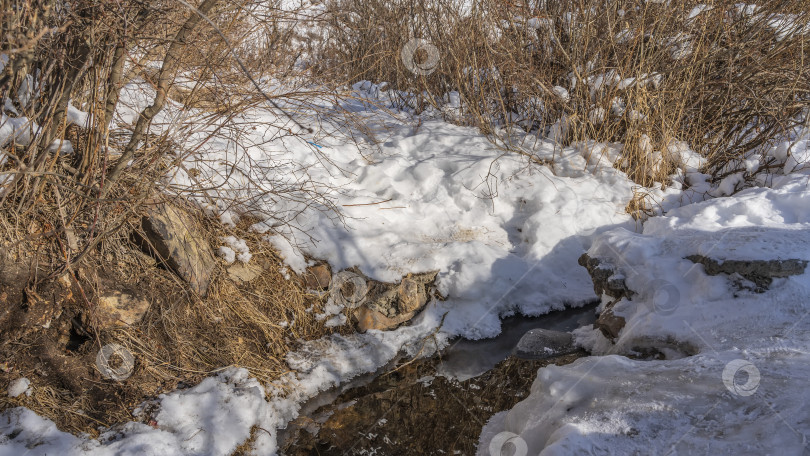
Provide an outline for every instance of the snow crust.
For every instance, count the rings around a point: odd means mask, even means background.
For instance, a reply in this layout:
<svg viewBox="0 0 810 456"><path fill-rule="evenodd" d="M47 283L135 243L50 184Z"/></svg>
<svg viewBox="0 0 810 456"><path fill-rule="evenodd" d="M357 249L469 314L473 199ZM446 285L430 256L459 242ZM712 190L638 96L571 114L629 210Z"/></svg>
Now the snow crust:
<svg viewBox="0 0 810 456"><path fill-rule="evenodd" d="M810 270L799 276L775 279L768 291L757 293L751 283L741 277L708 276L702 267L685 258L695 253L720 260L810 260L810 172L775 177L771 188L750 188L732 196L684 206L647 221L639 234L620 228L605 232L596 239L588 254L605 259L618 268L629 288L638 294L631 301L621 300L613 310L627 322L614 344L589 326L575 332L578 343L599 356L582 359L569 366L540 368L530 396L509 411L493 417L482 432L478 453L483 456L497 435L505 432L523 439L530 454L552 455L573 454L774 454L805 454L810 414L804 380L810 373L810 300ZM637 355L653 349L667 357L663 361L633 360L620 355Z"/></svg>

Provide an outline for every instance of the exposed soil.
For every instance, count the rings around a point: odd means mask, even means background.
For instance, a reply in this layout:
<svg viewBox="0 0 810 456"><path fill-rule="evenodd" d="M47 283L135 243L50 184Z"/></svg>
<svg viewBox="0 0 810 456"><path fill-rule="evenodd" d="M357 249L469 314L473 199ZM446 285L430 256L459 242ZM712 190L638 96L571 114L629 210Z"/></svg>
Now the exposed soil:
<svg viewBox="0 0 810 456"><path fill-rule="evenodd" d="M167 388L172 390L177 384L162 384L142 369L137 369L127 381L119 382L104 378L96 367L96 356L101 345L110 336L94 326L94 299L99 289L164 289L153 296L168 296L165 282L153 279L149 284L118 276L114 267L106 271L82 268L73 274L67 273L55 280L43 280L47 273L47 267L6 261L0 272L0 336L0 386L4 392L7 385L19 377L26 377L31 381L34 394L15 398L0 394L0 410L15 406L26 406L54 420L60 428L68 431L95 434L96 428L132 418L129 412L135 405ZM161 299L155 298L154 306L161 307Z"/></svg>
<svg viewBox="0 0 810 456"><path fill-rule="evenodd" d="M567 365L586 354L582 352L548 360L530 361L509 358L481 376L460 382L436 375L436 369L441 360L435 359L418 361L382 375L367 385L346 392L331 404L293 422L284 445L284 454L291 456L318 455L435 455L443 454L474 455L482 427L494 414L511 408L528 395L539 368L550 364Z"/></svg>

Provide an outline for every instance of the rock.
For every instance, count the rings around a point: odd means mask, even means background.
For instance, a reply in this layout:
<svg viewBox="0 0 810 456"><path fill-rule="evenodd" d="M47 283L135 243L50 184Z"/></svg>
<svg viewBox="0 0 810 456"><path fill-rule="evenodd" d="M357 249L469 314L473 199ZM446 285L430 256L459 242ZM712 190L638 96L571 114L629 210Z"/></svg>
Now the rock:
<svg viewBox="0 0 810 456"><path fill-rule="evenodd" d="M593 326L596 329L600 330L604 336L613 341L615 341L621 331L626 323L625 319L622 317L614 315L612 308L614 303L610 303L600 314Z"/></svg>
<svg viewBox="0 0 810 456"><path fill-rule="evenodd" d="M527 332L520 340L517 345L515 352L515 356L522 359L533 360L540 360L575 353L580 350L573 344L573 337L571 333L544 329L534 329Z"/></svg>
<svg viewBox="0 0 810 456"><path fill-rule="evenodd" d="M401 314L414 312L422 308L427 302L427 293L423 284L411 278L407 277L402 279L397 291L398 299L398 309Z"/></svg>
<svg viewBox="0 0 810 456"><path fill-rule="evenodd" d="M201 295L206 294L216 263L213 251L200 233L199 225L184 211L167 203L159 203L148 207L147 212L142 221L143 230L150 249L180 277L190 285L192 289Z"/></svg>
<svg viewBox="0 0 810 456"><path fill-rule="evenodd" d="M95 310L96 321L104 328L120 325L133 325L141 321L141 320L150 307L150 302L125 293L116 291L103 294L97 298L97 306Z"/></svg>
<svg viewBox="0 0 810 456"><path fill-rule="evenodd" d="M365 301L365 305L391 318L401 314L414 312L424 307L428 300L428 291L438 272L439 271L408 275L398 284L385 283L369 280L368 293Z"/></svg>
<svg viewBox="0 0 810 456"><path fill-rule="evenodd" d="M770 286L774 278L781 278L804 274L808 261L798 259L776 260L719 260L700 255L693 255L685 257L694 263L703 265L706 273L710 275L726 274L730 275L737 274L759 286L759 291L763 291Z"/></svg>
<svg viewBox="0 0 810 456"><path fill-rule="evenodd" d="M313 266L307 267L304 277L305 285L307 289L316 290L324 290L328 288L331 282L332 277L329 265L324 263Z"/></svg>
<svg viewBox="0 0 810 456"><path fill-rule="evenodd" d="M235 281L249 282L255 279L263 272L263 268L256 264L250 263L246 264L240 263L239 264L235 264L227 269L227 272L230 278Z"/></svg>
<svg viewBox="0 0 810 456"><path fill-rule="evenodd" d="M578 260L579 264L587 269L592 279L594 286L594 292L599 296L607 296L612 299L605 306L593 326L601 331L604 336L612 340L616 339L619 333L626 323L624 318L614 315L612 309L616 302L622 299L632 300L635 293L627 287L624 275L606 259L596 258L591 257L587 254L583 254Z"/></svg>
<svg viewBox="0 0 810 456"><path fill-rule="evenodd" d="M336 278L347 272L364 280L363 296L353 314L358 330L363 331L370 329L386 330L394 328L414 317L418 311L424 307L428 301L430 287L438 272L411 274L403 278L399 284L379 282L368 278L355 271L349 270L335 274ZM330 287L334 287L336 283L332 283Z"/></svg>
<svg viewBox="0 0 810 456"><path fill-rule="evenodd" d="M581 256L578 260L579 264L587 269L592 279L594 286L594 291L597 296L607 295L617 300L623 298L633 298L634 292L627 287L624 276L608 260L597 258L592 258L586 253Z"/></svg>
<svg viewBox="0 0 810 456"><path fill-rule="evenodd" d="M409 274L407 277L412 280L424 285L428 285L432 284L435 280L437 276L439 271L438 270L421 273Z"/></svg>
<svg viewBox="0 0 810 456"><path fill-rule="evenodd" d="M361 305L354 313L354 317L357 323L357 328L363 332L370 330L384 330L393 329L414 317L416 312L398 315L392 318L387 316L376 310Z"/></svg>
<svg viewBox="0 0 810 456"><path fill-rule="evenodd" d="M400 313L398 308L399 294L399 287L395 284L384 283L371 280L368 283L368 291L364 303L364 307L374 310L390 318L394 318Z"/></svg>

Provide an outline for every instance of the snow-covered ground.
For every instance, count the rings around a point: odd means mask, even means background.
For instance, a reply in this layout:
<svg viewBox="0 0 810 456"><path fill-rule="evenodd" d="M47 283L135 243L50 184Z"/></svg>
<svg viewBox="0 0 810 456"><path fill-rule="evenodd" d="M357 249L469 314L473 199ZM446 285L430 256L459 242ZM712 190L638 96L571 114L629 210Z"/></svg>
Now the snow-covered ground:
<svg viewBox="0 0 810 456"><path fill-rule="evenodd" d="M769 188L751 188L732 196L685 206L647 221L641 234L620 228L601 234L588 252L592 256L607 259L622 272L629 288L639 294L632 301L622 300L613 311L627 321L614 345L597 330L585 328L576 331L578 342L598 356L582 359L571 365L541 369L530 396L511 410L494 416L482 433L479 455L489 455L490 448L514 445L526 454L765 454L798 455L810 453L810 399L805 388L810 368L810 270L799 276L774 279L769 290L758 294L747 280L722 274L711 276L686 257L697 254L719 260L810 260L810 174L806 171L774 178ZM659 361L632 360L622 356L650 348L664 352L668 359Z"/></svg>
<svg viewBox="0 0 810 456"><path fill-rule="evenodd" d="M512 135L538 160L553 161L553 167L533 165L522 155L504 153L473 128L456 126L427 116L416 118L388 108L392 103L376 84L356 83L354 97L343 100L341 107L363 121L380 143L372 146L368 133L338 123L345 118L319 118L316 133L295 138L270 125L279 123L278 115L258 109L240 115L229 123L182 129L179 133L195 153L184 156L183 165L169 178L170 188L187 193L227 224L247 214L260 221L253 226L284 254L289 267L301 273L308 264L304 256L328 260L335 270L356 266L375 280L396 281L409 272L439 271L438 290L450 300L431 306L431 313L448 315L442 330L446 336L491 337L499 333L501 316L517 312L532 316L595 299L587 273L576 262L595 232L619 226L634 230L635 224L624 209L636 186L612 166L621 145L586 144L562 148L553 141ZM152 99L148 89L133 83L123 97L125 107L119 111L121 123L131 123L138 111ZM157 131L194 115L170 105L155 122ZM667 190L645 189L654 200L680 204L681 193L676 184ZM326 193L323 203L305 199L310 189ZM671 154L679 161L689 152L676 143ZM332 108L329 100L314 100L323 113ZM325 208L327 202L341 210L341 221ZM229 260L231 247L221 250ZM688 197L703 199L693 191Z"/></svg>
<svg viewBox="0 0 810 456"><path fill-rule="evenodd" d="M482 455L507 432L519 434L534 454L553 444L578 451L647 452L651 435L680 449L699 450L723 433L736 448L781 439L789 446L798 441L780 423L802 429L801 391L790 378L804 378L804 301L806 282L802 277L777 281L769 292L732 297L726 278L706 276L682 256L695 252L748 252L735 242L747 235L762 254L809 257L802 231L808 223L806 177L799 172L736 196L671 209L724 192L710 189L692 165L688 149L676 143L663 155L684 166L681 173L694 187L685 193L677 182L666 190L641 189L670 212L641 226L624 211L636 186L612 166L620 145L583 144L564 148L550 140L523 141L524 150L554 166L533 165L523 155L504 154L474 129L386 110L378 87L364 82L342 107L370 124L381 141L376 148L364 133L323 118L315 134L296 138L266 125L278 122L278 115L257 108L228 123L187 123L196 113L173 104L156 118L155 131L183 124L176 137L190 138L180 170L166 179L172 190L185 192L227 224L246 214L262 220L253 226L284 253L290 268L301 272L308 264L302 253L329 261L335 270L355 266L374 279L393 282L409 272L439 271L438 287L448 300L431 302L410 326L391 331L332 337L308 343L286 357L293 372L269 386L236 367L191 388L158 397L154 426L134 422L107 431L98 441L62 433L50 422L21 407L0 414L0 454L229 454L257 428L254 450L261 455L276 453L278 430L295 418L302 403L318 393L364 373L377 371L402 351L415 355L441 324L435 339L440 346L455 337L488 338L500 332L500 317L518 312L534 316L596 299L588 272L576 263L583 251L615 258L643 298L616 308L629 321L615 347L594 332L580 331L578 341L599 354L627 353L639 343L668 337L700 347L698 356L670 361L633 361L615 355L589 358L567 367L542 369L532 395L511 412L497 416L483 431ZM748 358L761 370L763 381L754 397L736 397L726 389L720 376L727 361ZM674 285L681 298L674 312L662 315L640 305L653 291L645 286L662 280ZM153 96L137 81L124 92L117 123L128 124ZM251 261L232 238L222 255ZM307 191L327 192L322 204L306 199ZM340 221L323 208L332 203L346 216ZM735 237L723 237L724 230L734 228Z"/></svg>

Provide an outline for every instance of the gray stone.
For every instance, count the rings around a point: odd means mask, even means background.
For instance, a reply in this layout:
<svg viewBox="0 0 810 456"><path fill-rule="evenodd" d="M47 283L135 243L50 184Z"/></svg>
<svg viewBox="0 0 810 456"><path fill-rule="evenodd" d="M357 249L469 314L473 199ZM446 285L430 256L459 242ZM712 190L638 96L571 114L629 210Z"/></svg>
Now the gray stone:
<svg viewBox="0 0 810 456"><path fill-rule="evenodd" d="M423 273L418 273L410 274L406 277L420 284L427 285L431 285L435 280L437 276L439 271L438 270L434 271L431 271Z"/></svg>
<svg viewBox="0 0 810 456"><path fill-rule="evenodd" d="M366 278L367 292L361 306L353 312L353 316L359 330L364 331L371 329L377 329L382 330L393 329L413 318L426 304L429 300L429 291L439 271L426 272L428 273L409 274L398 283L387 283L375 281Z"/></svg>
<svg viewBox="0 0 810 456"><path fill-rule="evenodd" d="M260 266L252 263L246 264L239 263L231 266L226 270L230 278L235 281L249 282L260 276L264 269Z"/></svg>
<svg viewBox="0 0 810 456"><path fill-rule="evenodd" d="M359 307L354 313L354 317L357 323L357 327L361 332L365 332L369 330L386 330L393 329L414 317L416 312L396 315L393 317L389 317L381 313L376 310L365 307Z"/></svg>
<svg viewBox="0 0 810 456"><path fill-rule="evenodd" d="M398 311L403 314L414 312L422 308L427 302L427 293L424 285L413 279L408 277L403 278L398 288Z"/></svg>
<svg viewBox="0 0 810 456"><path fill-rule="evenodd" d="M518 343L515 352L515 356L522 359L535 360L547 359L577 352L580 350L573 343L573 337L571 333L542 329L532 329L523 336Z"/></svg>
<svg viewBox="0 0 810 456"><path fill-rule="evenodd" d="M613 313L613 307L617 301L613 301L605 306L605 309L600 314L593 326L594 328L600 330L605 337L613 341L617 339L620 332L624 327L626 323L626 321L623 317L617 316Z"/></svg>
<svg viewBox="0 0 810 456"><path fill-rule="evenodd" d="M399 298L398 285L394 284L379 282L372 280L367 280L368 291L363 302L363 307L376 311L389 318L394 318L400 313L397 306Z"/></svg>
<svg viewBox="0 0 810 456"><path fill-rule="evenodd" d="M101 294L97 299L97 305L95 309L95 322L103 328L108 328L116 326L129 326L140 322L144 315L148 310L150 306L150 302L144 299L128 294L116 291Z"/></svg>
<svg viewBox="0 0 810 456"><path fill-rule="evenodd" d="M594 286L594 291L597 296L606 295L617 300L624 298L632 299L634 292L627 287L624 277L615 266L605 259L591 257L587 254L583 254L578 260L579 264L587 269L592 279Z"/></svg>
<svg viewBox="0 0 810 456"><path fill-rule="evenodd" d="M613 310L614 305L622 299L632 300L635 293L627 287L624 275L607 259L591 257L584 253L577 262L587 269L594 285L594 292L599 296L607 296L612 299L607 303L594 324L594 328L600 330L604 336L612 340L616 339L626 323L624 318L614 315Z"/></svg>
<svg viewBox="0 0 810 456"><path fill-rule="evenodd" d="M304 280L306 288L312 290L326 290L330 285L332 278L331 272L328 264L323 263L313 266L307 268L304 276Z"/></svg>
<svg viewBox="0 0 810 456"><path fill-rule="evenodd" d="M428 300L428 289L436 273L429 273L425 274L416 274L405 276L399 284L380 282L368 279L368 292L364 301L365 306L382 314L389 318L394 318L402 314L410 314L424 307Z"/></svg>
<svg viewBox="0 0 810 456"><path fill-rule="evenodd" d="M190 215L183 210L167 203L160 203L149 206L142 220L143 230L151 250L180 277L184 280L200 295L205 295L209 286L216 263L213 251L210 246L202 236L200 228Z"/></svg>
<svg viewBox="0 0 810 456"><path fill-rule="evenodd" d="M774 278L781 278L803 274L809 261L797 259L777 260L719 260L700 255L692 255L685 258L695 263L703 265L706 273L710 275L726 274L731 275L736 274L754 283L763 291L770 286Z"/></svg>

